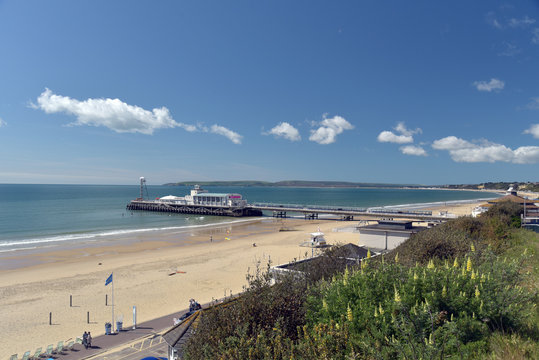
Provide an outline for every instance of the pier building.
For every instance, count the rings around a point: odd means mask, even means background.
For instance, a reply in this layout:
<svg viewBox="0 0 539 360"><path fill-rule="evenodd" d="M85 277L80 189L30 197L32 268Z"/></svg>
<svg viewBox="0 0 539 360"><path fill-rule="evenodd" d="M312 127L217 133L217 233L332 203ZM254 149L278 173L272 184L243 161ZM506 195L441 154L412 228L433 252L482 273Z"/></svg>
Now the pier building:
<svg viewBox="0 0 539 360"><path fill-rule="evenodd" d="M145 179L141 177L141 184L140 197L130 202L127 206L127 210L136 210L180 213L225 216L262 216L262 211L248 206L247 201L242 198L242 195L235 193L210 193L196 184L189 194L183 197L168 195L154 200L144 199L142 194L145 186Z"/></svg>

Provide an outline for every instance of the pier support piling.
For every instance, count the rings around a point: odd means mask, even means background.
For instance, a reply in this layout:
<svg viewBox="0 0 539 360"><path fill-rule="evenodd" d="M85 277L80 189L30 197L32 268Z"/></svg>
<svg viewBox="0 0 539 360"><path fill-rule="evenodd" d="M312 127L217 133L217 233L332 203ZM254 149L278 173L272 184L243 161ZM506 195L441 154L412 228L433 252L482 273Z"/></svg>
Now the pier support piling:
<svg viewBox="0 0 539 360"><path fill-rule="evenodd" d="M285 211L273 211L273 217L280 218L286 218L287 216Z"/></svg>

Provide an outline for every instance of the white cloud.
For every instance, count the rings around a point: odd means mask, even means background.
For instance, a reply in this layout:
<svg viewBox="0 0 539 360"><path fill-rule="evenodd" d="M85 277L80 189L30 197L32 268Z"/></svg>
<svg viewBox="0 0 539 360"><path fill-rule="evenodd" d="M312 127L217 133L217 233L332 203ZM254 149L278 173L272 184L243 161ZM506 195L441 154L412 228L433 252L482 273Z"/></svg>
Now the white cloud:
<svg viewBox="0 0 539 360"><path fill-rule="evenodd" d="M320 127L315 130L311 130L311 134L308 140L322 144L330 144L336 142L336 136L341 133L345 130L350 130L355 127L342 117L340 116L335 116L332 118L326 118L326 115L324 115L324 120L319 123Z"/></svg>
<svg viewBox="0 0 539 360"><path fill-rule="evenodd" d="M486 19L487 23L494 27L498 29L504 29L508 27L511 28L519 28L517 27L523 28L527 27L535 23L536 20L527 16L527 15L520 19L515 18L511 18L507 20L503 21L497 19L494 12L490 12L486 14Z"/></svg>
<svg viewBox="0 0 539 360"><path fill-rule="evenodd" d="M414 141L412 134L422 133L422 131L419 127L414 130L407 129L404 122L399 122L394 129L397 132L401 134L399 136L391 131L383 131L378 135L377 140L380 142L387 142L400 144L411 143Z"/></svg>
<svg viewBox="0 0 539 360"><path fill-rule="evenodd" d="M298 130L293 126L286 122L281 122L276 126L271 129L268 133L264 133L264 135L268 135L271 134L275 136L276 137L281 137L287 139L291 141L297 141L301 140L301 137Z"/></svg>
<svg viewBox="0 0 539 360"><path fill-rule="evenodd" d="M539 44L539 28L535 28L532 32L532 40L531 38L532 43L537 44Z"/></svg>
<svg viewBox="0 0 539 360"><path fill-rule="evenodd" d="M395 128L394 129L404 135L410 136L414 134L421 133L422 133L422 129L418 128L414 129L416 130L411 130L406 128L404 122L399 122Z"/></svg>
<svg viewBox="0 0 539 360"><path fill-rule="evenodd" d="M474 143L453 136L449 136L433 142L432 147L438 150L447 150L454 161L459 162L488 162L493 163L498 161L515 163L520 164L530 164L539 162L539 147L535 146L528 146L520 147L514 150L509 148L504 145L483 141L478 144Z"/></svg>
<svg viewBox="0 0 539 360"><path fill-rule="evenodd" d="M503 28L503 26L497 19L494 13L495 12L490 12L486 14L486 19L487 23L496 28L501 29Z"/></svg>
<svg viewBox="0 0 539 360"><path fill-rule="evenodd" d="M77 120L69 125L103 126L119 133L140 133L150 135L157 129L174 128L178 127L190 132L198 131L215 133L229 138L234 144L240 144L242 136L222 126L214 125L209 129L201 125L192 125L175 121L166 107L155 108L150 111L135 105L130 105L118 99L102 98L80 101L69 97L53 94L51 90L47 89L37 98L37 105L31 104L35 108L40 109L47 113L64 113L75 116Z"/></svg>
<svg viewBox="0 0 539 360"><path fill-rule="evenodd" d="M504 82L498 79L494 78L492 78L488 83L485 81L476 81L472 84L480 91L485 91L489 92L502 90L504 88L505 84Z"/></svg>
<svg viewBox="0 0 539 360"><path fill-rule="evenodd" d="M454 136L450 136L437 140L435 140L432 145L433 148L439 150L453 150L457 149L473 147L474 145L471 143L462 139L458 138Z"/></svg>
<svg viewBox="0 0 539 360"><path fill-rule="evenodd" d="M224 136L226 137L235 144L241 144L241 142L242 136L237 133L222 126L216 125L212 125L209 131L212 133Z"/></svg>
<svg viewBox="0 0 539 360"><path fill-rule="evenodd" d="M420 146L409 145L405 146L402 146L400 149L401 152L406 155L424 156L428 156L427 155L426 151Z"/></svg>
<svg viewBox="0 0 539 360"><path fill-rule="evenodd" d="M450 150L450 154L453 160L457 162L488 162L493 163L498 161L507 162L512 162L514 159L514 154L512 150L504 145L496 144L491 144L493 145L480 146L469 148Z"/></svg>
<svg viewBox="0 0 539 360"><path fill-rule="evenodd" d="M81 101L65 96L53 94L51 90L47 89L37 98L37 104L33 106L42 110L47 113L65 113L76 116L77 121L70 125L103 126L120 133L132 133L153 134L154 130L158 129L180 127L191 132L198 130L196 126L176 122L171 116L169 110L165 107L151 109L152 111L146 110L138 106L130 105L118 99L104 99L100 98Z"/></svg>
<svg viewBox="0 0 539 360"><path fill-rule="evenodd" d="M535 138L539 139L539 124L532 124L530 128L524 131L525 134L530 134Z"/></svg>
<svg viewBox="0 0 539 360"><path fill-rule="evenodd" d="M6 124L6 123L1 117L0 119L0 127L7 125Z"/></svg>
<svg viewBox="0 0 539 360"><path fill-rule="evenodd" d="M521 19L519 19L513 18L509 19L507 23L509 27L514 27L512 28L519 27L526 27L536 22L536 20L527 16L525 16Z"/></svg>
<svg viewBox="0 0 539 360"><path fill-rule="evenodd" d="M498 54L496 55L501 56L505 56L512 57L521 52L522 50L519 48L513 43L504 41L501 46L502 48Z"/></svg>
<svg viewBox="0 0 539 360"><path fill-rule="evenodd" d="M525 147L520 147L514 150L515 158L515 163L522 164L530 164L539 163L539 146L523 146Z"/></svg>
<svg viewBox="0 0 539 360"><path fill-rule="evenodd" d="M527 108L535 110L539 110L539 97L532 98L532 100L528 105L527 103Z"/></svg>
<svg viewBox="0 0 539 360"><path fill-rule="evenodd" d="M387 142L401 144L408 143L412 143L413 141L413 137L408 135L397 135L390 131L382 131L378 136L378 138L377 138L379 142Z"/></svg>

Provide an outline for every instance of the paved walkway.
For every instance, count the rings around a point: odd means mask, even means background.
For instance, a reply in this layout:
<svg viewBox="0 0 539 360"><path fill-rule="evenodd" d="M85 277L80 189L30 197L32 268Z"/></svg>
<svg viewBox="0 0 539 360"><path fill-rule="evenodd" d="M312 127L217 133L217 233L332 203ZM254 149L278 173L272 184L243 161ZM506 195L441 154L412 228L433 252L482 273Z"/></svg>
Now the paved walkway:
<svg viewBox="0 0 539 360"><path fill-rule="evenodd" d="M173 317L179 317L188 311L183 309L183 311L152 320L144 323L138 324L136 329L129 328L112 335L103 335L92 338L92 348L86 349L81 344L76 344L72 350L67 350L62 354L55 355L55 358L61 360L72 360L93 358L98 359L119 359L128 357L123 355L139 353L134 357L129 357L140 359L149 355L143 355L144 350L155 348L155 352L160 353L164 347L164 355L158 355L167 357L167 347L159 335L173 326Z"/></svg>

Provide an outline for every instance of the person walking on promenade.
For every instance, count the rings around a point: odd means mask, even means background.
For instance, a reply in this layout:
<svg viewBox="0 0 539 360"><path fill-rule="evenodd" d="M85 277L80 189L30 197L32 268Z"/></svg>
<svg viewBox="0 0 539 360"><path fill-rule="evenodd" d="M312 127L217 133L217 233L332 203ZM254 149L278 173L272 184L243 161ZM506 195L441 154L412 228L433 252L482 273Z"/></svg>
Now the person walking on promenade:
<svg viewBox="0 0 539 360"><path fill-rule="evenodd" d="M87 348L88 350L88 333L85 331L83 335L82 343L86 350Z"/></svg>
<svg viewBox="0 0 539 360"><path fill-rule="evenodd" d="M92 338L90 332L88 332L87 337L87 343L89 348L92 348Z"/></svg>

